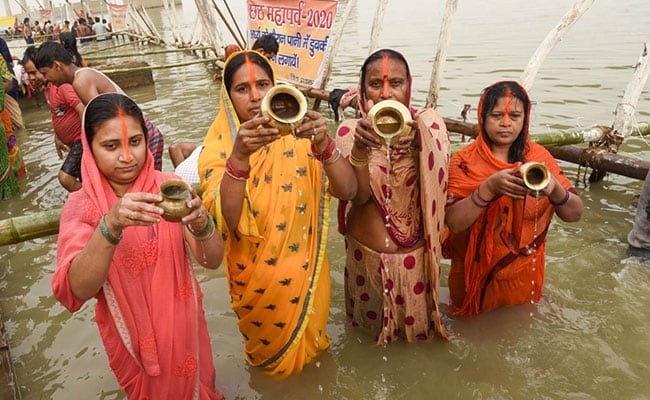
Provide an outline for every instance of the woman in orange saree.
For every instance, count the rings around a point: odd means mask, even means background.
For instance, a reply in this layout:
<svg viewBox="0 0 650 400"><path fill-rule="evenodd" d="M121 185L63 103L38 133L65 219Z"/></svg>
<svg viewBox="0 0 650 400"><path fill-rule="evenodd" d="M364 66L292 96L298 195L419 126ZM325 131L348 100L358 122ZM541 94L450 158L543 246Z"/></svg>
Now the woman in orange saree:
<svg viewBox="0 0 650 400"><path fill-rule="evenodd" d="M238 327L245 341L244 355L249 364L264 368L266 372L285 376L298 372L330 344L326 332L330 295L329 266L325 252L328 228L330 193L336 197L349 199L356 193L356 184L349 164L343 160L328 133L325 118L315 111L308 111L305 119L291 134L282 136L277 129L268 127L269 117L259 116L261 101L269 89L275 84L273 70L265 57L255 51L242 51L231 56L224 67L219 111L205 138L199 160L199 171L204 204L217 221L217 225L225 237L225 264L230 288L231 306L239 318Z"/></svg>
<svg viewBox="0 0 650 400"><path fill-rule="evenodd" d="M215 387L215 374L209 337L202 302L202 293L193 272L187 247L202 266L213 269L219 267L223 253L223 243L200 199L194 193L186 204L191 212L178 223L162 219L163 209L156 204L163 199L158 192L162 181L176 176L154 170L153 156L146 146L146 126L140 109L131 99L117 92L96 96L86 107L82 125L82 144L84 148L81 165L83 180L82 189L70 194L62 212L57 249L57 267L53 277L52 286L55 297L71 312L77 311L89 298L96 297L95 318L109 361L121 388L130 399L191 399L214 400L223 398Z"/></svg>
<svg viewBox="0 0 650 400"><path fill-rule="evenodd" d="M544 147L531 141L529 136L530 100L524 88L514 81L503 81L493 84L484 90L479 102L478 113L479 133L476 140L453 156L449 168L449 195L445 222L451 233L445 243L445 249L452 262L449 274L449 285L452 304L451 315L474 316L481 312L503 306L540 301L544 277L546 235L554 213L567 223L579 220L583 211L582 201L555 160ZM549 184L537 194L526 187L520 173L521 163L531 161L544 163L550 173Z"/></svg>

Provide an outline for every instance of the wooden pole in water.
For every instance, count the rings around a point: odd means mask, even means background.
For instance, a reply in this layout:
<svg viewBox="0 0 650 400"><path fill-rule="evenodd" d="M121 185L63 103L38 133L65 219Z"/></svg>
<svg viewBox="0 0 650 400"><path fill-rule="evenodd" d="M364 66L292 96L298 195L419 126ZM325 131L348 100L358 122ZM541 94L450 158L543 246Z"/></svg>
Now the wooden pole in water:
<svg viewBox="0 0 650 400"><path fill-rule="evenodd" d="M203 64L221 61L217 58L211 58L209 59L197 59L190 61L171 64L163 65L153 65L136 67L130 68L112 69L102 70L103 73L107 74L129 72L134 72L150 70L166 69L171 68L179 67L196 64Z"/></svg>
<svg viewBox="0 0 650 400"><path fill-rule="evenodd" d="M531 58L520 78L520 82L524 88L530 92L537 73L541 65L552 49L557 45L564 35L573 25L589 8L593 4L595 0L576 0L572 9L564 15L560 21L541 43Z"/></svg>
<svg viewBox="0 0 650 400"><path fill-rule="evenodd" d="M342 38L344 28L352 9L356 2L356 0L349 0L344 11L340 19L340 26L339 26L335 37L331 46L329 47L326 59L326 63L324 68L321 82L318 89L325 90L326 85L328 82L331 75L334 59ZM319 109L321 99L316 99L313 106L314 111Z"/></svg>
<svg viewBox="0 0 650 400"><path fill-rule="evenodd" d="M0 311L0 375L3 383L0 387L0 397L7 400L11 399L18 400L22 398L19 385L18 384L14 364L11 355L9 343L6 337L6 330L4 324L4 316Z"/></svg>
<svg viewBox="0 0 650 400"><path fill-rule="evenodd" d="M245 40L244 42L240 41L239 37L236 34L217 5L215 1L216 0L211 0L214 7L220 17L222 21L229 31L239 47L243 49L245 48Z"/></svg>
<svg viewBox="0 0 650 400"><path fill-rule="evenodd" d="M52 210L36 213L26 216L19 216L0 221L0 245L14 244L19 242L58 233L61 210Z"/></svg>
<svg viewBox="0 0 650 400"><path fill-rule="evenodd" d="M633 75L626 89L622 100L617 106L616 114L613 127L615 133L624 137L629 136L631 130L630 127L640 95L648 79L650 72L650 68L648 52L646 43L644 43L641 55L635 66Z"/></svg>
<svg viewBox="0 0 650 400"><path fill-rule="evenodd" d="M236 19L233 14L230 8L227 0L224 0L224 3L229 14L231 19L233 22L241 38L243 44L246 46L247 42L247 36L243 34L238 24ZM245 47L241 47L244 48L246 48Z"/></svg>
<svg viewBox="0 0 650 400"><path fill-rule="evenodd" d="M442 73L445 62L446 61L447 51L449 47L451 26L452 20L457 8L457 0L447 0L444 15L442 21L439 38L438 46L432 71L429 91L427 96L426 105L427 108L437 108L437 101L442 77Z"/></svg>
<svg viewBox="0 0 650 400"><path fill-rule="evenodd" d="M378 48L379 36L381 32L381 27L383 23L384 16L386 7L388 0L380 0L377 4L376 11L373 20L370 37L369 50L368 54L371 54Z"/></svg>
<svg viewBox="0 0 650 400"><path fill-rule="evenodd" d="M157 50L151 50L149 51L145 50L133 53L125 53L108 55L104 55L90 56L88 57L84 56L84 60L99 60L111 58L117 58L132 57L145 56L149 55L170 53L179 52L188 52L200 50L207 50L211 49L210 47L200 46L195 47L180 48Z"/></svg>

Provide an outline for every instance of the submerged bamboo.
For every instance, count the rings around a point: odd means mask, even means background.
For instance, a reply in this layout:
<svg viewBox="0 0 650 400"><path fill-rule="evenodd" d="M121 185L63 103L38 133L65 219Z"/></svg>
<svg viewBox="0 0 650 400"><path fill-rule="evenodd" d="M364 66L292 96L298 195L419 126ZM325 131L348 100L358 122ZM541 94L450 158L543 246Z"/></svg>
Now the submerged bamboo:
<svg viewBox="0 0 650 400"><path fill-rule="evenodd" d="M107 74L125 72L134 72L150 70L154 70L172 68L179 67L196 64L200 64L211 63L219 61L219 58L210 58L208 59L199 59L185 62L163 65L155 65L141 66L132 68L128 68L112 69L102 70L103 73Z"/></svg>
<svg viewBox="0 0 650 400"><path fill-rule="evenodd" d="M96 60L112 58L136 57L141 56L179 52L188 52L200 50L202 51L211 49L210 47L200 46L195 47L181 48L168 49L156 50L142 50L137 52L129 53L114 54L102 56L83 56L84 60Z"/></svg>
<svg viewBox="0 0 650 400"><path fill-rule="evenodd" d="M0 245L12 244L31 239L58 233L61 210L53 210L45 211L25 216L19 216L0 221Z"/></svg>

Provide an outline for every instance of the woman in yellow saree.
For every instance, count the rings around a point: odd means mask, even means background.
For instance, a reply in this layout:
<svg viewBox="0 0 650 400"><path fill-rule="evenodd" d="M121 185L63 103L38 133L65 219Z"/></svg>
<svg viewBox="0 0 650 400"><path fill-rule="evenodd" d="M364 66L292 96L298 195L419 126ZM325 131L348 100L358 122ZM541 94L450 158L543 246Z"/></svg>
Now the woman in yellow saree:
<svg viewBox="0 0 650 400"><path fill-rule="evenodd" d="M267 59L255 51L242 51L231 56L224 67L223 84L220 97L220 109L204 140L204 147L199 159L199 173L205 206L215 217L225 239L225 263L230 288L231 304L239 319L238 325L245 342L245 358L252 365L264 368L268 373L287 376L298 372L318 354L330 345L325 329L329 311L330 289L329 267L325 251L328 230L330 194L340 199L352 199L356 193L356 181L349 164L343 160L333 139L329 136L325 119L316 111L308 111L305 120L289 135L280 135L279 130L268 126L269 118L260 115L261 99L275 83L273 71Z"/></svg>

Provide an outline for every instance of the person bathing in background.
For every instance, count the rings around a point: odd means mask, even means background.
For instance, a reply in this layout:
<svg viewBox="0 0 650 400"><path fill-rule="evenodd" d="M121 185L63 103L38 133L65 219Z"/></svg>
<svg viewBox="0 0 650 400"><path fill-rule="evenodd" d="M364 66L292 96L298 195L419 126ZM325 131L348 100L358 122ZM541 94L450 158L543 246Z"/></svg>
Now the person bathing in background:
<svg viewBox="0 0 650 400"><path fill-rule="evenodd" d="M366 116L372 106L385 100L395 100L410 108L412 79L406 59L394 50L382 49L369 56L362 66L359 87L362 118L343 122L338 128L336 137L339 145L352 167L358 184L357 195L350 201L339 204L339 230L344 234L347 254L344 274L346 311L353 325L362 327L372 334L379 345L403 338L408 341L427 340L435 336L447 338L446 330L442 322L438 296L439 292L441 244L447 183L447 166L449 159L449 137L442 117L434 109L410 110L413 120L409 133L400 137L399 143L387 144L373 129L370 121Z"/></svg>
<svg viewBox="0 0 650 400"><path fill-rule="evenodd" d="M223 242L200 198L192 191L185 205L192 210L179 223L162 220L163 209L156 204L163 199L159 193L161 182L176 176L154 170L152 155L146 145L146 127L141 110L129 97L118 93L105 93L88 102L83 119L82 189L69 195L62 212L57 249L57 265L52 281L53 294L70 312L78 311L87 300L96 297L95 318L111 366L120 386L130 399L222 399L215 386L215 371L200 287L194 275L188 252L205 268L216 269L220 265L223 254Z"/></svg>
<svg viewBox="0 0 650 400"><path fill-rule="evenodd" d="M59 159L63 159L64 152L68 152L58 175L59 181L64 188L70 192L76 191L81 188L81 160L83 148L81 141L81 119L84 110L84 106L71 85L66 83L57 86L46 80L36 67L34 61L38 49L31 47L25 50L22 62L24 70L28 75L31 85L37 90L43 88L48 108L51 114L52 123L54 128L54 142Z"/></svg>
<svg viewBox="0 0 650 400"><path fill-rule="evenodd" d="M238 327L244 339L245 357L249 364L263 368L269 373L285 376L299 372L330 344L326 329L329 312L330 288L329 264L326 254L330 195L349 200L356 194L356 183L350 165L343 159L328 133L326 119L317 111L308 111L303 122L291 134L281 135L277 129L268 127L269 117L260 115L261 100L275 84L274 73L268 59L255 51L242 51L231 56L225 63L218 113L203 142L204 148L199 157L199 169L204 205L216 219L226 243L225 263L230 289L231 305L239 320Z"/></svg>
<svg viewBox="0 0 650 400"><path fill-rule="evenodd" d="M114 82L103 73L95 69L76 65L72 56L60 43L46 42L40 46L35 58L36 67L47 80L57 86L67 83L72 85L81 101L85 105L99 94L114 92L124 94L123 90ZM164 139L158 128L145 117L145 122L147 126L147 144L154 157L154 165L157 170L162 170L162 156L164 148Z"/></svg>
<svg viewBox="0 0 650 400"><path fill-rule="evenodd" d="M646 177L638 203L633 226L627 237L629 246L628 245L628 256L636 256L646 260L650 258L650 170Z"/></svg>
<svg viewBox="0 0 650 400"><path fill-rule="evenodd" d="M451 259L449 286L452 305L451 316L473 316L498 307L540 301L544 278L546 237L554 213L565 222L579 221L583 211L583 203L556 161L544 147L530 140L529 130L531 103L526 90L515 81L500 81L484 89L478 105L478 134L477 139L453 156L449 168L449 194L445 220L450 232L445 244L445 252ZM537 193L526 187L520 173L522 163L530 161L544 163L550 174L549 184Z"/></svg>
<svg viewBox="0 0 650 400"><path fill-rule="evenodd" d="M279 44L276 38L271 34L264 34L259 37L252 45L251 49L259 52L272 61L277 54L279 50Z"/></svg>

